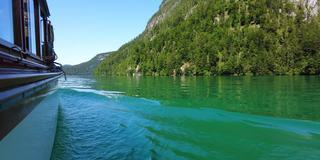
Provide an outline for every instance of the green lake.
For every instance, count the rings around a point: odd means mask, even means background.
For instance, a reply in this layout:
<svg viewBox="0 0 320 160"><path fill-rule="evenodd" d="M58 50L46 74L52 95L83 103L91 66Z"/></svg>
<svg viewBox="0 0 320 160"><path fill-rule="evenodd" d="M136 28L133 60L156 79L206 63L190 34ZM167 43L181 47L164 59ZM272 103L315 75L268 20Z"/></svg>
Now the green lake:
<svg viewBox="0 0 320 160"><path fill-rule="evenodd" d="M57 92L60 98L60 107L58 125L54 149L52 156L53 160L83 159L130 160L227 160L316 160L320 159L320 76L273 76L251 77L110 77L98 78L75 76L69 76L68 81L60 80Z"/></svg>

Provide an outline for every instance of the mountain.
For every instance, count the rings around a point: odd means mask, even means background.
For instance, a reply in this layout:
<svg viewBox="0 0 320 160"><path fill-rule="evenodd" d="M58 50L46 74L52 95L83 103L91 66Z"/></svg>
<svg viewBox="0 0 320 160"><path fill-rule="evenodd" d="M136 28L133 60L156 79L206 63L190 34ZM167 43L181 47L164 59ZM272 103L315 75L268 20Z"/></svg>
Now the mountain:
<svg viewBox="0 0 320 160"><path fill-rule="evenodd" d="M164 0L158 11L150 20L144 32L130 42L124 45L117 51L113 53L96 68L95 74L100 75L116 74L121 75L141 74L146 75L261 75L270 74L275 75L292 74L320 74L320 21L319 10L320 2L315 0L284 0L280 1L264 0Z"/></svg>
<svg viewBox="0 0 320 160"><path fill-rule="evenodd" d="M92 74L94 70L108 55L112 53L113 52L108 52L110 53L102 53L95 56L95 57L88 61L77 65L64 65L63 68L66 73L66 74L73 75L88 75Z"/></svg>

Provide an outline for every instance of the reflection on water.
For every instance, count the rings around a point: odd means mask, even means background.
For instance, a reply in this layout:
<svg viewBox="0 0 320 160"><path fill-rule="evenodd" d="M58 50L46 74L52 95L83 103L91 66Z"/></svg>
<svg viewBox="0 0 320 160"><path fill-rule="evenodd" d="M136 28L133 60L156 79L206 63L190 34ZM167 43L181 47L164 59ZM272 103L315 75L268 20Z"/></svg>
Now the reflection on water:
<svg viewBox="0 0 320 160"><path fill-rule="evenodd" d="M156 78L152 77L112 77L95 80L91 78L75 77L70 77L67 82L61 80L58 92L61 105L56 140L52 159L115 159L157 160L168 159L176 160L181 159L199 160L226 159L242 160L267 159L304 159L317 160L320 156L320 128L319 117L320 81L318 77L222 77L208 78L202 77L198 78L190 77L180 78L160 77Z"/></svg>
<svg viewBox="0 0 320 160"><path fill-rule="evenodd" d="M174 78L168 77L111 77L98 79L98 83L93 84L94 87L101 90L111 90L124 92L129 96L141 97L158 100L165 105L181 107L202 108L216 108L231 111L254 114L291 118L299 119L320 120L320 78L315 76L314 77L292 76L274 77L270 76L268 77L178 77Z"/></svg>

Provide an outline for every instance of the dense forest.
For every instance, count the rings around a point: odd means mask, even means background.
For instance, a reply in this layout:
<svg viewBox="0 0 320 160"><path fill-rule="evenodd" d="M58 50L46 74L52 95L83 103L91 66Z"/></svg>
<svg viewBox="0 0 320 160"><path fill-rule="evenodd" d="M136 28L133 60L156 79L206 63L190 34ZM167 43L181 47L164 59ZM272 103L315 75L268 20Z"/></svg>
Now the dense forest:
<svg viewBox="0 0 320 160"><path fill-rule="evenodd" d="M98 66L94 72L98 75L107 75L111 74L122 75L142 74L147 75L260 75L271 74L275 75L316 74L320 74L320 19L319 12L320 0L164 0L159 10L151 19L144 32L133 40L121 47L118 51L113 53Z"/></svg>

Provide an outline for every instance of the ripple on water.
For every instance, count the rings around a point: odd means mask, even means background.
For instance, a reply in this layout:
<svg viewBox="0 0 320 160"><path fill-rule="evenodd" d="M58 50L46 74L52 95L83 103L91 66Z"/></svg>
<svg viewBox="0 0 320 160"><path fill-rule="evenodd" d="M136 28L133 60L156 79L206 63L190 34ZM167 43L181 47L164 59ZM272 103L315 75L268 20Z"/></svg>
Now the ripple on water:
<svg viewBox="0 0 320 160"><path fill-rule="evenodd" d="M320 156L320 126L319 122L252 115L241 113L229 112L211 108L204 108L176 107L164 104L159 101L143 98L126 96L124 92L117 92L101 91L90 88L83 89L66 87L58 90L61 105L60 109L56 139L52 156L52 160L59 159L106 159L110 160L133 159L141 160L154 159L209 159L233 159L237 160L274 159L298 159L318 160Z"/></svg>

